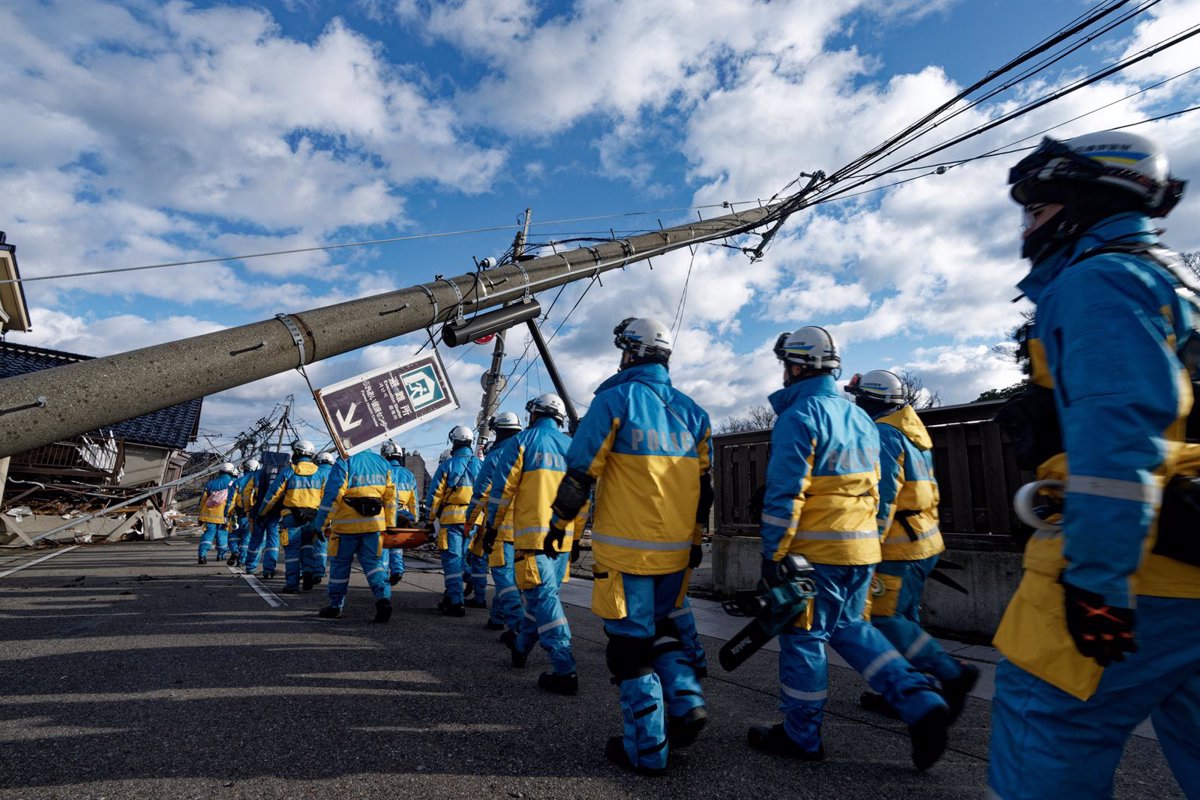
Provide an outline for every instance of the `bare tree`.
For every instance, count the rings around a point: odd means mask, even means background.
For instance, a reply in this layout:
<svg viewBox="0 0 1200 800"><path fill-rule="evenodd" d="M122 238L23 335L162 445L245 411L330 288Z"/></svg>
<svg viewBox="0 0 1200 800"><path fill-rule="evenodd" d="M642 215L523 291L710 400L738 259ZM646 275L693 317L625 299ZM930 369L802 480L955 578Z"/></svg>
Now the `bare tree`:
<svg viewBox="0 0 1200 800"><path fill-rule="evenodd" d="M716 428L716 433L723 434L771 429L775 423L776 413L767 405L757 405L750 408L746 414L728 417L720 422Z"/></svg>
<svg viewBox="0 0 1200 800"><path fill-rule="evenodd" d="M896 373L903 385L905 402L918 409L933 408L942 404L940 392L927 389L921 376L914 371L905 369Z"/></svg>

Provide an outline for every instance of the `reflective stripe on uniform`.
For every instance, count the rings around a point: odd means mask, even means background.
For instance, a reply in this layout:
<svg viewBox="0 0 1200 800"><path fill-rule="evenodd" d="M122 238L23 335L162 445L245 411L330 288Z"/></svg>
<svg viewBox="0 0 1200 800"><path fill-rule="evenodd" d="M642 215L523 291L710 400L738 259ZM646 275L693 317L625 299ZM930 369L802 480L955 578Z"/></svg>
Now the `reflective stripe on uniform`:
<svg viewBox="0 0 1200 800"><path fill-rule="evenodd" d="M518 591L515 586L508 586L503 588L497 592L497 596L503 596L509 593Z"/></svg>
<svg viewBox="0 0 1200 800"><path fill-rule="evenodd" d="M592 541L610 545L643 550L658 550L667 551L690 550L692 543L690 539L680 542L659 542L633 539L605 534L592 533Z"/></svg>
<svg viewBox="0 0 1200 800"><path fill-rule="evenodd" d="M907 533L905 529L901 526L898 532L891 533L888 537L888 542L915 542L924 540L932 537L940 533L940 526L935 526L928 530L917 535L916 539L911 538Z"/></svg>
<svg viewBox="0 0 1200 800"><path fill-rule="evenodd" d="M676 609L668 614L668 618L676 618L692 614L692 609L689 607L685 607Z"/></svg>
<svg viewBox="0 0 1200 800"><path fill-rule="evenodd" d="M903 658L897 650L892 649L876 657L861 673L864 679L869 682L882 668L892 661Z"/></svg>
<svg viewBox="0 0 1200 800"><path fill-rule="evenodd" d="M808 531L800 530L795 533L795 538L799 540L832 541L840 541L878 538L879 534L877 530L863 531Z"/></svg>
<svg viewBox="0 0 1200 800"><path fill-rule="evenodd" d="M567 624L565 617L560 617L537 628L538 634L541 634L556 627L558 627Z"/></svg>
<svg viewBox="0 0 1200 800"><path fill-rule="evenodd" d="M784 695L790 698L799 700L812 702L826 699L828 694L827 690L815 691L801 691L781 684L781 688Z"/></svg>
<svg viewBox="0 0 1200 800"><path fill-rule="evenodd" d="M904 654L905 658L910 660L923 650L928 643L932 641L932 637L926 632L922 632L920 636L908 647Z"/></svg>
<svg viewBox="0 0 1200 800"><path fill-rule="evenodd" d="M785 519L765 514L761 515L761 523L773 525L787 529L792 525L792 519Z"/></svg>
<svg viewBox="0 0 1200 800"><path fill-rule="evenodd" d="M1089 476L1072 475L1067 479L1066 492L1137 502L1157 504L1161 503L1162 491L1160 486L1138 482Z"/></svg>
<svg viewBox="0 0 1200 800"><path fill-rule="evenodd" d="M382 572L386 571L384 567L380 567L376 568L365 574L368 578L373 575Z"/></svg>
<svg viewBox="0 0 1200 800"><path fill-rule="evenodd" d="M514 532L514 536L520 538L532 534L544 534L549 532L549 528L544 526L530 526Z"/></svg>
<svg viewBox="0 0 1200 800"><path fill-rule="evenodd" d="M342 579L330 579L329 582L331 584L340 584L349 582L349 577Z"/></svg>

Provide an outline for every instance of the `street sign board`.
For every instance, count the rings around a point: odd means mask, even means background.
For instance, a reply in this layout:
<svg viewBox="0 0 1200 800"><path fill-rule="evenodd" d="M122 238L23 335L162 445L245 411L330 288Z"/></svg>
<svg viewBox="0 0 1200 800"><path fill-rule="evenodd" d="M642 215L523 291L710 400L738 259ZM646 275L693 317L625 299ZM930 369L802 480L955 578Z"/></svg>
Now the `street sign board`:
<svg viewBox="0 0 1200 800"><path fill-rule="evenodd" d="M315 391L314 396L330 430L334 433L334 442L344 457L353 454L459 407L458 401L439 355L435 351L428 355L386 368L378 369Z"/></svg>

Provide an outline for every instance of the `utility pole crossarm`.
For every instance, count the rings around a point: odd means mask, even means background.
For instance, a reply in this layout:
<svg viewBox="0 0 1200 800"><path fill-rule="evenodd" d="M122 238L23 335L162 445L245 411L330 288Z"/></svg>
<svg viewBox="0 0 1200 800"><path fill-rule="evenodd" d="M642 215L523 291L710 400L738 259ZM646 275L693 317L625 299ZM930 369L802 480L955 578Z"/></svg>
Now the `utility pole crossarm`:
<svg viewBox="0 0 1200 800"><path fill-rule="evenodd" d="M779 203L542 257L329 306L119 354L83 361L0 380L0 458L221 391L418 330L480 310L603 273L687 246L744 233L769 222Z"/></svg>

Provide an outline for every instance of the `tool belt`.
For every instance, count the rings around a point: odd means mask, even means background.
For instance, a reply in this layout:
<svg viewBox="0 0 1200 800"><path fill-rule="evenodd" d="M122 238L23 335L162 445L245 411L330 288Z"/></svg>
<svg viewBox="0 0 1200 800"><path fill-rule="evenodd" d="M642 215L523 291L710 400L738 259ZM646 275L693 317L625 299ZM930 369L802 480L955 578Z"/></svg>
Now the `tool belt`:
<svg viewBox="0 0 1200 800"><path fill-rule="evenodd" d="M354 510L362 517L372 517L380 515L383 509L383 504L381 500L377 498L367 497L343 497L342 500L345 504Z"/></svg>
<svg viewBox="0 0 1200 800"><path fill-rule="evenodd" d="M305 525L316 519L317 513L317 509L300 507L301 508L290 507L288 510L293 520L300 525Z"/></svg>

